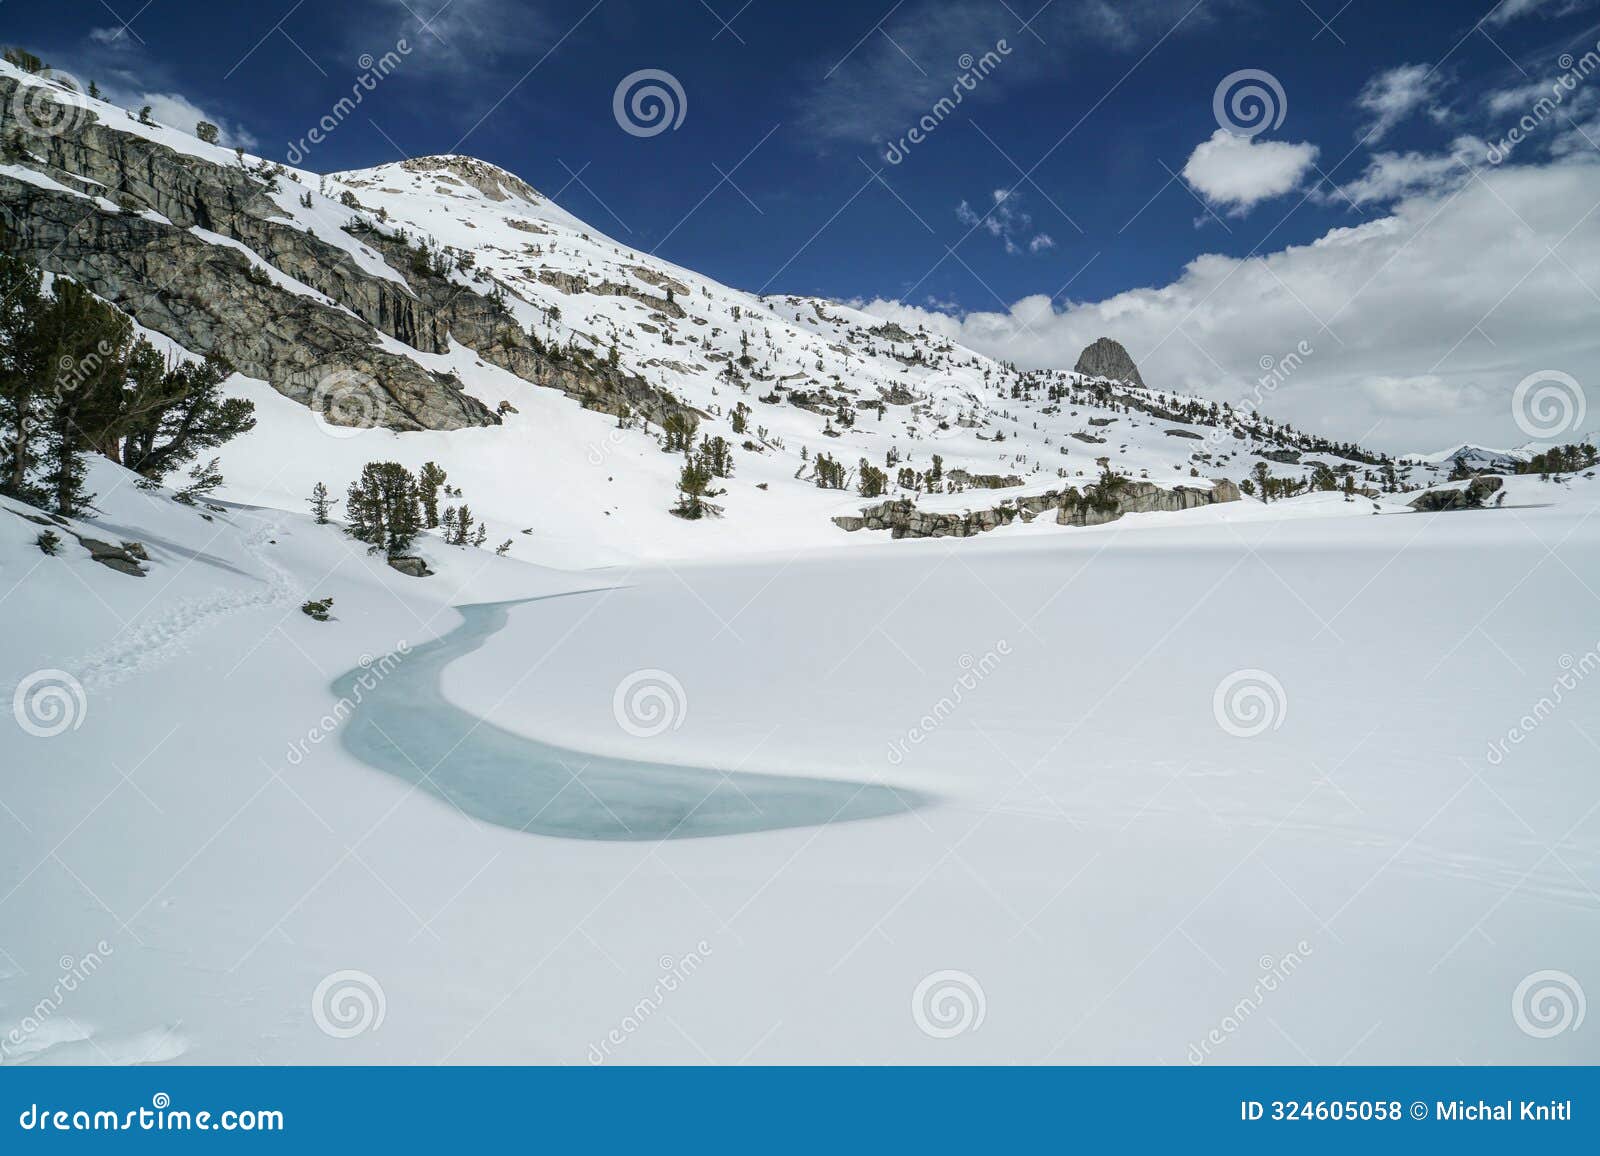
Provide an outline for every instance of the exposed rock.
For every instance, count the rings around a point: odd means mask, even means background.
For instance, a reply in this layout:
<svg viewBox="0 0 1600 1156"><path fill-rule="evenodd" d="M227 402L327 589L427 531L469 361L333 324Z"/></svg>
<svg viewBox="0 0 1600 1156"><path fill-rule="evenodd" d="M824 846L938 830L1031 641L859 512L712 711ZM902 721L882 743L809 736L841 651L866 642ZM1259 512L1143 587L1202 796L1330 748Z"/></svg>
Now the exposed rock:
<svg viewBox="0 0 1600 1156"><path fill-rule="evenodd" d="M379 348L368 325L425 352L443 352L449 331L418 316L415 300L401 284L368 274L349 253L293 226L285 219L262 181L242 169L186 156L138 136L115 131L88 115L76 118L69 131L47 135L14 114L17 81L0 76L0 133L44 161L47 175L85 178L113 191L126 210L0 174L8 247L52 272L71 276L145 325L198 352L218 352L243 373L264 379L292 399L307 403L321 383L336 375L363 383L365 419L397 429L448 429L495 422L485 407L461 392L458 382ZM272 265L350 310L263 280L247 255L196 236L191 227L218 233L244 244Z"/></svg>
<svg viewBox="0 0 1600 1156"><path fill-rule="evenodd" d="M1504 483L1502 478L1497 476L1480 476L1472 479L1466 486L1452 489L1428 491L1413 499L1409 504L1412 509L1422 512L1434 512L1482 508L1487 499L1501 490Z"/></svg>
<svg viewBox="0 0 1600 1156"><path fill-rule="evenodd" d="M908 499L896 499L861 509L860 515L835 516L834 523L847 531L889 529L892 538L969 537L1020 520L1027 522L1046 510L1057 509L1057 523L1086 526L1115 520L1124 514L1157 510L1181 510L1219 502L1240 500L1238 486L1226 479L1216 479L1209 488L1182 486L1166 489L1145 481L1124 481L1109 498L1099 498L1090 486L1088 495L1075 487L1012 499L987 509L957 512L923 511Z"/></svg>
<svg viewBox="0 0 1600 1156"><path fill-rule="evenodd" d="M1120 342L1101 336L1083 350L1075 366L1075 372L1088 376L1126 382L1142 388L1144 384L1134 361Z"/></svg>
<svg viewBox="0 0 1600 1156"><path fill-rule="evenodd" d="M1164 431L1166 436L1184 438L1198 440L1203 440L1203 435L1194 431L1185 429L1169 428Z"/></svg>
<svg viewBox="0 0 1600 1156"><path fill-rule="evenodd" d="M974 474L959 468L949 470L947 477L953 485L985 489L997 489L1018 487L1024 484L1022 478L1016 475Z"/></svg>
<svg viewBox="0 0 1600 1156"><path fill-rule="evenodd" d="M1256 455L1267 460L1282 464L1299 464L1301 460L1301 452L1290 449L1279 449L1275 450L1257 450Z"/></svg>
<svg viewBox="0 0 1600 1156"><path fill-rule="evenodd" d="M1239 491L1232 481L1217 479L1211 486L1203 488L1180 485L1167 489L1147 481L1123 480L1109 495L1098 493L1098 486L1086 487L1083 492L1071 487L1062 496L1057 518L1057 524L1083 526L1096 525L1115 520L1129 513L1160 511L1180 511L1214 503L1239 500Z"/></svg>
<svg viewBox="0 0 1600 1156"><path fill-rule="evenodd" d="M408 576L420 578L429 576L433 574L421 557L400 555L388 557L387 562L390 567Z"/></svg>
<svg viewBox="0 0 1600 1156"><path fill-rule="evenodd" d="M147 559L147 553L140 543L127 543L115 545L90 537L74 535L80 544L88 550L93 560L114 570L133 576L144 577L146 572L139 562Z"/></svg>
<svg viewBox="0 0 1600 1156"><path fill-rule="evenodd" d="M671 318L682 319L687 315L682 307L665 296L652 295L636 287L618 282L606 281L591 284L584 276L551 269L540 269L538 275L540 281L569 295L586 293L591 295L625 297L636 301Z"/></svg>
<svg viewBox="0 0 1600 1156"><path fill-rule="evenodd" d="M536 190L514 175L492 164L470 157L455 155L439 155L411 158L400 162L402 168L408 171L452 175L490 199L498 202L514 197L532 204L540 204L544 199Z"/></svg>
<svg viewBox="0 0 1600 1156"><path fill-rule="evenodd" d="M31 154L57 183L95 182L129 210L0 174L0 213L9 247L50 271L71 276L148 327L199 353L217 352L241 372L267 381L283 395L318 408L334 424L382 425L396 430L449 429L498 423L499 416L462 391L460 382L381 348L372 328L423 353L447 353L452 339L526 381L559 389L588 406L612 413L639 412L657 422L679 407L670 396L595 359L547 357L500 301L424 269L403 240L372 230L355 238L383 255L403 281L368 273L350 252L301 229L285 218L264 180L240 167L193 157L101 123L92 115L77 116L65 132L46 134L15 114L17 80L0 76L0 137ZM450 174L491 197L538 201L538 194L512 175L470 157L418 158L407 166ZM331 303L262 278L249 256L190 232L192 227L220 234L246 246L268 264L330 299ZM681 315L681 306L639 290L606 285L603 292L624 291L656 310Z"/></svg>
<svg viewBox="0 0 1600 1156"><path fill-rule="evenodd" d="M887 322L869 331L872 335L896 342L914 342L915 337L896 322Z"/></svg>
<svg viewBox="0 0 1600 1156"><path fill-rule="evenodd" d="M691 290L687 285L659 271L640 265L631 265L627 267L630 273L643 282L665 290L670 290L680 296L689 294Z"/></svg>

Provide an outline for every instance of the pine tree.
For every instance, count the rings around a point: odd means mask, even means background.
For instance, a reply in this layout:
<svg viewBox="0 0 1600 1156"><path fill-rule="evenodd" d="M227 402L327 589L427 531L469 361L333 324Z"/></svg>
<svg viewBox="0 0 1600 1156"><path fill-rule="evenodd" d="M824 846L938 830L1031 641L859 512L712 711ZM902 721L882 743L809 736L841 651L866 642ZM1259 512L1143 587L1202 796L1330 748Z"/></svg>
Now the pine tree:
<svg viewBox="0 0 1600 1156"><path fill-rule="evenodd" d="M375 549L384 549L391 558L404 552L422 528L416 480L404 466L394 462L370 462L364 466L359 480L350 486L345 505L348 533Z"/></svg>
<svg viewBox="0 0 1600 1156"><path fill-rule="evenodd" d="M311 497L308 501L312 508L315 523L319 525L325 525L329 523L329 513L332 503L326 486L320 480L313 488Z"/></svg>
<svg viewBox="0 0 1600 1156"><path fill-rule="evenodd" d="M459 546L468 544L469 538L473 531L474 525L474 519L469 506L464 502L457 512L457 520L454 539L447 539L451 544Z"/></svg>
<svg viewBox="0 0 1600 1156"><path fill-rule="evenodd" d="M220 469L219 458L213 457L204 465L194 467L190 472L190 482L174 495L174 500L192 504L197 498L208 495L223 484L224 479Z"/></svg>
<svg viewBox="0 0 1600 1156"><path fill-rule="evenodd" d="M36 498L29 477L33 448L31 442L41 397L46 353L38 322L46 299L42 287L41 270L8 253L0 252L0 440L0 492L25 500Z"/></svg>
<svg viewBox="0 0 1600 1156"><path fill-rule="evenodd" d="M682 467L678 484L679 500L673 511L679 516L691 520L703 517L706 511L704 499L711 483L711 474L700 461L689 461Z"/></svg>
<svg viewBox="0 0 1600 1156"><path fill-rule="evenodd" d="M170 471L194 461L202 450L215 448L255 428L254 403L244 399L223 397L222 386L233 370L224 359L212 354L199 363L174 361L163 366L158 352L141 338L130 356L129 391L125 393L118 419L100 448L109 457L157 482Z"/></svg>
<svg viewBox="0 0 1600 1156"><path fill-rule="evenodd" d="M130 320L75 282L59 279L50 294L43 293L39 272L15 258L0 254L0 490L71 514L87 507L92 497L84 492L84 454L96 451L158 482L168 470L194 461L202 449L212 448L254 427L253 402L221 397L221 384L231 371L221 359L168 364L147 340L133 340Z"/></svg>
<svg viewBox="0 0 1600 1156"><path fill-rule="evenodd" d="M686 410L676 410L663 419L664 446L665 452L681 452L687 454L691 451L695 434L698 427L698 420Z"/></svg>
<svg viewBox="0 0 1600 1156"><path fill-rule="evenodd" d="M422 467L418 476L419 492L427 529L439 528L438 491L446 482L446 472L434 462L428 461Z"/></svg>
<svg viewBox="0 0 1600 1156"><path fill-rule="evenodd" d="M887 473L863 458L859 463L859 473L858 490L863 497L877 497L883 494L888 484Z"/></svg>
<svg viewBox="0 0 1600 1156"><path fill-rule="evenodd" d="M54 294L41 319L47 350L46 368L56 370L49 397L40 415L45 435L41 458L48 496L56 512L70 516L87 510L94 496L85 492L85 451L101 448L117 426L124 401L125 371L130 353L131 321L75 282L62 280L53 285Z"/></svg>
<svg viewBox="0 0 1600 1156"><path fill-rule="evenodd" d="M734 469L730 445L721 436L703 438L699 454L699 461L713 477L726 478L731 477Z"/></svg>

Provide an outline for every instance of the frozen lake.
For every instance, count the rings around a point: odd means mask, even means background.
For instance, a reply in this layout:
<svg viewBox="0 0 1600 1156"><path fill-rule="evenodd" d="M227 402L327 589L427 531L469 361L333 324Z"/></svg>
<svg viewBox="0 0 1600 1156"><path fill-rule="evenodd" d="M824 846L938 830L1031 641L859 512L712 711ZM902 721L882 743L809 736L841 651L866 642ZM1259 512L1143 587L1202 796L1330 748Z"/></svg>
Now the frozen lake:
<svg viewBox="0 0 1600 1156"><path fill-rule="evenodd" d="M471 818L538 835L599 840L661 840L747 833L880 817L905 812L922 802L915 793L872 784L642 762L579 753L509 732L446 701L440 694L440 676L446 665L476 650L505 626L511 601L461 606L462 625L432 642L345 673L331 687L339 700L357 704L341 735L345 748L362 762L395 775L447 801ZM570 598L599 592L580 591L547 598Z"/></svg>

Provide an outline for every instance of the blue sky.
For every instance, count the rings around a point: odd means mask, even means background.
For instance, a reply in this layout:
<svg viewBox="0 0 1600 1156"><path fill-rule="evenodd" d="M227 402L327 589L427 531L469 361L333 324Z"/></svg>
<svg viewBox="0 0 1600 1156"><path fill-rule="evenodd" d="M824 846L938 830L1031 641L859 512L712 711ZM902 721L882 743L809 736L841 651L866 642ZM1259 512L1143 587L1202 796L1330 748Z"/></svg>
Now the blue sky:
<svg viewBox="0 0 1600 1156"><path fill-rule="evenodd" d="M1592 107L1576 98L1506 165L1489 166L1485 147L1561 69L1561 55L1595 47L1597 11L1588 0L1529 0L1401 5L1370 0L1241 3L1230 0L889 0L868 2L745 0L372 0L204 6L169 0L77 0L25 6L11 2L2 34L128 102L154 97L172 121L199 109L261 155L280 159L352 88L365 60L405 46L398 66L300 164L324 172L453 150L481 157L514 171L604 232L742 288L872 300L953 317L952 332L988 351L1045 364L1070 354L1074 306L1183 283L1197 258L1280 254L1341 229L1373 229L1409 197L1447 196L1475 170L1502 179L1514 166L1570 163ZM1438 349L1394 371L1452 410L1485 409L1518 363L1485 329L1484 355L1457 366L1436 359L1458 327L1476 344L1474 304L1439 322ZM1129 344L1158 357L1181 347L1185 381L1222 369L1235 376L1294 345L1293 325L1260 353L1192 326L1174 338L1145 337L1135 325ZM613 111L619 81L645 69L668 72L682 92L680 124L650 136L624 131ZM1214 97L1223 78L1245 70L1267 75L1271 125L1220 128ZM965 59L993 53L954 110L908 148L905 135L956 85ZM1308 308L1325 352L1350 344L1324 311ZM1385 364L1376 356L1344 374L1367 397ZM1066 329L1040 345L1040 310ZM1550 222L1554 238L1582 219L1577 192L1570 220ZM1512 290L1516 269L1483 270ZM1392 425L1405 430L1405 405L1389 406ZM1600 283L1574 267L1576 285Z"/></svg>

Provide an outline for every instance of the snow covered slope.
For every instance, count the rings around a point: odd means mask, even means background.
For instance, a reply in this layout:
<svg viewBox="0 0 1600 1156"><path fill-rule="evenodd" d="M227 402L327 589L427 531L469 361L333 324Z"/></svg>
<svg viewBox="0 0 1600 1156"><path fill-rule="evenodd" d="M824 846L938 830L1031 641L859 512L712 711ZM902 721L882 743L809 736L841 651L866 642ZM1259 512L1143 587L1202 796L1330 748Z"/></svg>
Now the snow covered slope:
<svg viewBox="0 0 1600 1156"><path fill-rule="evenodd" d="M1095 481L1106 467L1127 478L1206 491L1214 478L1244 479L1264 459L1276 476L1306 477L1316 461L1353 473L1360 489L1381 487L1383 456L1353 445L1330 445L1259 416L1188 397L1060 372L1023 373L925 332L911 332L838 302L744 293L610 238L505 171L467 156L425 157L326 177L228 151L0 64L0 87L21 95L3 103L25 148L0 170L0 188L17 200L41 260L91 286L196 355L217 349L248 369L233 385L258 403L260 428L222 453L232 498L297 510L316 481L340 495L366 460L442 463L497 542L510 538L519 557L565 564L629 557L703 556L837 544L845 537L834 521L870 503L853 492L865 462L888 473L886 490L871 501L907 499L941 510L974 511ZM699 437L722 436L732 445L733 476L716 480L718 517L691 524L671 515L682 455L662 452L661 415L676 406L699 415ZM182 267L158 284L143 284L137 258L111 276L101 253L64 251L54 222L88 212L99 220L101 242L134 256L153 245L183 249ZM844 490L817 487L819 454L842 465ZM1403 466L1394 485L1439 474L1437 463ZM205 326L192 321L214 301L225 303Z"/></svg>
<svg viewBox="0 0 1600 1156"><path fill-rule="evenodd" d="M1600 940L1600 794L1594 781L1596 639L1583 577L1600 566L1597 481L1512 478L1504 510L1360 517L1335 494L1130 518L1069 534L1036 526L974 540L567 574L426 541L434 579L402 577L330 527L272 508L184 506L102 462L90 478L104 514L65 526L53 558L14 502L0 510L0 587L8 687L24 690L0 739L0 1063L673 1061L1594 1062L1592 1033L1521 1031L1509 1003L1523 977L1555 970L1589 983ZM435 789L457 766L376 767L347 741L353 726L401 737L409 715L450 708L502 737L567 748L564 801L616 797L615 757L655 780L694 766L761 778L787 774L900 793L909 809L862 821L705 838L601 842L529 835ZM456 605L512 600L502 625L402 702L385 699L384 683L462 620ZM136 579L91 561L75 537L144 543L147 575ZM983 1022L939 1020L928 979L985 1007ZM307 597L333 598L329 623L299 613Z"/></svg>

